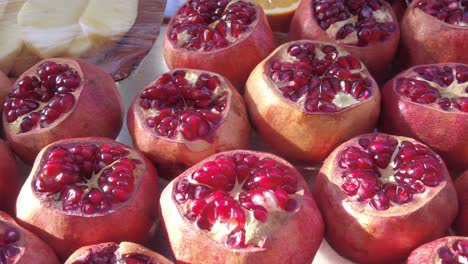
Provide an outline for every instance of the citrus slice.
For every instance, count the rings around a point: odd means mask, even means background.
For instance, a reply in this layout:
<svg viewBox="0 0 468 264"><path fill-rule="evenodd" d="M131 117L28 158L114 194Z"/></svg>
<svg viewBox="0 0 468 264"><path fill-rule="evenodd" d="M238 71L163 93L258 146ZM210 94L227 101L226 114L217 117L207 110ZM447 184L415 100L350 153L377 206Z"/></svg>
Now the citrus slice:
<svg viewBox="0 0 468 264"><path fill-rule="evenodd" d="M293 15L299 4L300 0L253 0L262 7L267 17L271 27L273 31L277 31L286 32L289 30L289 25Z"/></svg>

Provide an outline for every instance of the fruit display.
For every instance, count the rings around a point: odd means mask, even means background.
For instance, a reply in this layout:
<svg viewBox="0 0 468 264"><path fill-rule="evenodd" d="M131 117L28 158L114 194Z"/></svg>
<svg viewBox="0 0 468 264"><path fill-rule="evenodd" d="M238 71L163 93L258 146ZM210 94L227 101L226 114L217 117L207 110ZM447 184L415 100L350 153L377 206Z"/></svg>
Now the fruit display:
<svg viewBox="0 0 468 264"><path fill-rule="evenodd" d="M157 171L149 160L136 150L110 139L104 138L76 138L54 142L43 149L39 154L29 176L23 186L16 202L16 216L21 225L32 231L52 247L59 257L63 260L79 248L87 245L111 241L128 241L141 243L146 241L150 235L150 231L158 215L156 211L159 194L157 178Z"/></svg>
<svg viewBox="0 0 468 264"><path fill-rule="evenodd" d="M332 247L340 254L358 263L391 263L404 260L409 253L417 246L444 235L453 221L458 210L458 205L455 189L443 160L426 146L410 138L379 133L358 136L340 145L325 161L318 174L313 191L314 196L323 215L325 224L325 237Z"/></svg>
<svg viewBox="0 0 468 264"><path fill-rule="evenodd" d="M0 214L0 264L58 263L73 264L167 264L171 263L306 264L464 264L468 263L468 187L468 63L465 58L468 47L468 11L464 0L75 0L0 0Z"/></svg>
<svg viewBox="0 0 468 264"><path fill-rule="evenodd" d="M90 136L116 138L121 130L123 119L123 104L121 96L114 81L110 75L97 66L78 59L56 58L41 61L21 75L12 87L3 104L3 114L2 118L4 131L7 139L14 151L26 162L31 164L41 149L47 145L61 139Z"/></svg>
<svg viewBox="0 0 468 264"><path fill-rule="evenodd" d="M291 23L289 36L291 40L308 39L329 42L339 45L364 62L371 73L380 78L389 67L397 50L400 34L398 21L390 4L383 0L373 0L361 1L357 0L345 1L340 0L334 1L308 0L301 0L298 10L295 14Z"/></svg>
<svg viewBox="0 0 468 264"><path fill-rule="evenodd" d="M194 68L219 73L227 78L242 92L247 78L254 67L275 48L273 33L261 8L251 0L192 0L182 5L168 24L164 39L163 51L165 60L170 69L179 68Z"/></svg>
<svg viewBox="0 0 468 264"><path fill-rule="evenodd" d="M222 152L209 157L187 170L169 183L162 192L160 202L162 217L173 253L178 262L191 263L311 263L323 237L323 221L316 204L302 175L288 162L272 154L242 150L236 150L229 152Z"/></svg>
<svg viewBox="0 0 468 264"><path fill-rule="evenodd" d="M210 72L188 69L177 69L163 74L138 94L128 112L127 124L134 146L158 164L162 177L173 178L189 167L209 156L218 152L227 150L248 148L251 131L243 99L229 81L218 74Z"/></svg>
<svg viewBox="0 0 468 264"><path fill-rule="evenodd" d="M361 61L345 50L329 43L308 41L288 42L279 47L253 70L246 84L245 98L249 114L253 124L264 141L277 152L286 157L293 159L320 162L337 146L347 140L357 135L370 132L375 128L380 110L380 92L377 84Z"/></svg>

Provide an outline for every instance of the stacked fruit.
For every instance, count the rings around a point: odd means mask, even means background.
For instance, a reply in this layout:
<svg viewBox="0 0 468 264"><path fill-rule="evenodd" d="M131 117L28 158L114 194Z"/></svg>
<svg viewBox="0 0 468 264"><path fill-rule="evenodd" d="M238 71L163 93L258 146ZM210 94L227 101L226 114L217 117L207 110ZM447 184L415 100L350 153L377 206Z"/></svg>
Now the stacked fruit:
<svg viewBox="0 0 468 264"><path fill-rule="evenodd" d="M160 214L174 258L181 263L312 263L323 238L342 256L359 263L421 263L466 263L468 259L467 171L453 183L451 179L468 170L468 37L468 13L465 0L415 0L407 7L400 23L389 3L379 0L305 0L291 3L297 10L291 20L288 43L277 45L269 23L275 21L270 8L268 20L260 6L249 0L187 0L170 20L164 36L164 56L170 69L140 91L128 110L127 123L134 148L115 141L123 122L124 109L121 96L112 78L100 68L78 59L64 58L47 58L23 73L12 86L4 75L0 75L0 88L5 87L2 119L5 136L12 150L25 162L33 165L29 177L22 184L14 157L5 144L0 144L2 174L0 184L0 209L16 215L18 225L7 214L0 213L0 263L36 263L58 263L56 256L67 263L167 263L163 257L143 246L153 234ZM316 178L306 179L293 164L321 166ZM261 152L250 150L251 123L266 146ZM17 23L31 31L41 25L26 17ZM51 50L25 41L26 45L41 56ZM170 180L159 197L158 176ZM44 9L31 0L21 8ZM457 236L446 237L451 226ZM129 30L117 22L109 26Z"/></svg>

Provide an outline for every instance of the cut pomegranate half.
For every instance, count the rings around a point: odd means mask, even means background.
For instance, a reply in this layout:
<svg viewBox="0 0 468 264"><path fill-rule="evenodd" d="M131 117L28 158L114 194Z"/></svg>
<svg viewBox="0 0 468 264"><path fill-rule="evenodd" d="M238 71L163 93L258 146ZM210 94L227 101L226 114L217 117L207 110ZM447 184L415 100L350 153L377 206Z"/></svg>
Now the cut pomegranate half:
<svg viewBox="0 0 468 264"><path fill-rule="evenodd" d="M468 64L468 54L466 51L468 48L468 11L466 10L468 3L466 0L414 0L408 7L401 21L401 43L402 63L411 66L424 64L456 62Z"/></svg>
<svg viewBox="0 0 468 264"><path fill-rule="evenodd" d="M165 60L170 69L179 68L195 68L219 73L227 78L241 91L250 72L256 65L274 49L275 43L272 31L260 6L249 0L189 0L178 10L169 23L167 31L165 35L163 51Z"/></svg>
<svg viewBox="0 0 468 264"><path fill-rule="evenodd" d="M192 263L282 263L286 262L297 263L310 263L314 257L322 239L323 223L319 212L313 199L310 195L308 187L301 174L289 163L271 154L242 150L219 153L202 161L171 181L162 194L160 203L164 222L171 246L177 261Z"/></svg>
<svg viewBox="0 0 468 264"><path fill-rule="evenodd" d="M36 156L43 147L55 141L68 138L92 136L116 138L122 126L123 120L123 108L122 99L111 76L98 67L80 60L60 58L43 60L31 68L19 77L5 100L3 107L3 124L6 136L13 150L24 160L32 164Z"/></svg>
<svg viewBox="0 0 468 264"><path fill-rule="evenodd" d="M140 150L157 163L162 175L167 178L173 178L192 165L213 154L222 151L248 147L250 138L250 127L243 99L229 81L217 74L210 72L188 69L176 69L159 77L148 86L137 96L128 113L128 128L135 147Z"/></svg>
<svg viewBox="0 0 468 264"><path fill-rule="evenodd" d="M408 258L406 262L408 264L417 264L421 263L436 264L461 264L468 263L468 237L460 237L452 236L442 238L423 245L414 250Z"/></svg>
<svg viewBox="0 0 468 264"><path fill-rule="evenodd" d="M279 153L291 159L322 161L337 146L343 142L359 134L371 132L376 125L380 109L380 94L378 86L365 67L358 59L342 49L328 43L308 41L296 41L282 45L254 69L247 82L245 98L247 106L252 122L265 142Z"/></svg>
<svg viewBox="0 0 468 264"><path fill-rule="evenodd" d="M122 242L118 244L116 243L111 242L86 246L79 249L72 254L64 264L108 264L162 264L168 264L173 263L161 255L135 243L127 242Z"/></svg>
<svg viewBox="0 0 468 264"><path fill-rule="evenodd" d="M451 168L466 169L468 165L468 65L464 64L449 63L447 64L419 65L409 69L397 75L385 85L383 92L383 105L380 125L383 131L414 138L426 144L440 154Z"/></svg>
<svg viewBox="0 0 468 264"><path fill-rule="evenodd" d="M398 22L390 4L383 0L354 0L346 1L340 0L334 1L312 0L303 0L300 4L292 20L290 30L290 39L294 40L307 39L330 42L339 45L361 60L376 77L380 77L392 61L397 49L400 34Z"/></svg>
<svg viewBox="0 0 468 264"><path fill-rule="evenodd" d="M59 262L55 254L52 249L35 235L17 224L12 217L0 210L0 263L5 264L27 263L44 264L58 264Z"/></svg>
<svg viewBox="0 0 468 264"><path fill-rule="evenodd" d="M91 243L125 240L139 242L144 242L149 235L149 231L154 223L156 216L155 210L158 197L157 173L151 162L140 153L129 147L112 140L103 138L80 138L59 141L49 145L40 152L29 177L23 187L17 200L17 217L21 224L38 235L52 247L63 260L78 248Z"/></svg>
<svg viewBox="0 0 468 264"><path fill-rule="evenodd" d="M338 253L354 261L361 263L383 263L401 261L416 247L432 239L443 236L452 222L458 209L458 204L454 187L443 161L437 154L421 143L409 138L377 133L358 136L342 144L329 156L320 170L314 189L314 195L324 216L326 229L325 234L327 240Z"/></svg>

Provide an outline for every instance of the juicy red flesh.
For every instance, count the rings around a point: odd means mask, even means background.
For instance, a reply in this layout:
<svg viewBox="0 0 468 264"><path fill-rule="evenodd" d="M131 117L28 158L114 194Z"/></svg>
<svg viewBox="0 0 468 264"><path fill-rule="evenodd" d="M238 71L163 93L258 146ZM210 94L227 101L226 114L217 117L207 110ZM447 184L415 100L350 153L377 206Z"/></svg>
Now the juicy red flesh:
<svg viewBox="0 0 468 264"><path fill-rule="evenodd" d="M340 54L338 50L334 47L329 45L317 45L305 43L307 44L292 44L288 49L288 54L295 59L292 61L283 61L279 58L274 58L270 61L269 68L269 74L270 78L276 85L284 97L295 102L302 101L306 112L337 112L347 108L338 106L333 101L338 93L342 93L347 94L359 101L369 98L372 94L370 88L372 83L365 75L361 73L361 62L353 56ZM318 51L326 55L322 58L318 58ZM300 99L305 97L305 101Z"/></svg>
<svg viewBox="0 0 468 264"><path fill-rule="evenodd" d="M37 192L42 193L62 204L62 209L66 211L75 211L79 210L86 214L90 214L109 211L113 204L121 203L127 201L131 196L133 192L136 179L134 172L137 165L142 162L128 157L129 151L124 149L119 146L114 146L106 144L99 146L95 144L78 145L63 147L56 147L45 156L42 161L42 166L38 176L33 179L33 187Z"/></svg>
<svg viewBox="0 0 468 264"><path fill-rule="evenodd" d="M405 77L402 77L397 80L397 91L404 96L410 99L414 102L422 104L437 104L439 108L446 111L457 110L464 112L468 112L468 66L463 65L459 65L455 67L445 66L422 66L414 68L412 73ZM464 96L458 96L454 95L447 89L452 86L456 86ZM431 84L431 82L436 83L437 86ZM418 76L418 80L414 78Z"/></svg>
<svg viewBox="0 0 468 264"><path fill-rule="evenodd" d="M338 40L345 39L348 35L353 33L356 34L358 39L356 45L361 46L366 46L372 43L387 40L392 33L396 31L396 24L390 19L383 21L378 21L373 15L375 11L383 11L382 3L378 0L349 0L345 1L341 0L313 0L313 12L317 21L319 26L324 30L329 29L331 25L341 21L345 21L355 16L357 21L351 21L340 26L334 37ZM390 11L384 11L388 13Z"/></svg>
<svg viewBox="0 0 468 264"><path fill-rule="evenodd" d="M222 115L227 103L227 93L225 90L218 92L222 89L220 79L216 76L211 76L205 73L200 74L195 84L191 84L186 78L186 71L176 71L162 75L154 86L147 87L141 94L140 99L140 105L143 110L147 112L146 125L158 135L174 139L182 137L187 140L204 139L209 139L213 132L218 126L222 120Z"/></svg>
<svg viewBox="0 0 468 264"><path fill-rule="evenodd" d="M338 156L339 167L344 170L341 172L342 183L341 187L344 193L355 198L361 202L368 202L371 206L377 210L386 210L392 206L407 204L413 200L413 196L425 192L427 187L435 187L444 181L442 170L442 165L431 150L425 146L407 141L399 142L390 135L376 134L361 138L358 145L349 147L343 150ZM389 165L392 169L394 181L388 181L388 175L382 173ZM397 152L394 158L393 157L395 151Z"/></svg>
<svg viewBox="0 0 468 264"><path fill-rule="evenodd" d="M217 0L189 0L179 11L174 18L175 22L170 32L170 39L178 44L182 48L190 50L194 50L209 51L227 47L249 29L250 25L255 21L257 14L255 5L249 2L241 1Z"/></svg>
<svg viewBox="0 0 468 264"><path fill-rule="evenodd" d="M462 264L467 263L468 259L468 240L455 240L452 245L442 247L438 249L437 253L440 259L441 259L440 263L443 264Z"/></svg>
<svg viewBox="0 0 468 264"><path fill-rule="evenodd" d="M249 154L239 153L232 156L220 156L212 161L207 161L198 169L190 175L188 179L183 179L177 182L174 187L174 197L178 204L186 205L185 217L191 221L200 229L210 231L216 222L225 223L231 227L231 231L224 242L228 246L235 248L242 248L254 246L245 242L245 230L248 211L261 223L267 221L270 210L281 209L288 212L295 211L297 203L290 195L298 191L296 172L287 166L269 158L264 158Z"/></svg>
<svg viewBox="0 0 468 264"><path fill-rule="evenodd" d="M0 231L0 263L5 264L10 264L14 263L19 256L21 252L20 248L16 244L20 239L20 232L15 228L10 227L5 229L4 232Z"/></svg>
<svg viewBox="0 0 468 264"><path fill-rule="evenodd" d="M71 264L113 264L117 263L117 257L115 253L118 249L118 245L116 244L112 244L101 248L92 248L88 251L86 256L81 260L75 261Z"/></svg>
<svg viewBox="0 0 468 264"><path fill-rule="evenodd" d="M81 84L81 78L75 69L65 64L59 64L52 61L42 63L37 69L34 76L27 76L23 78L8 96L4 104L4 112L8 123L12 123L21 117L20 126L20 132L27 132L37 127L44 128L49 126L61 116L71 110L75 104L76 99L73 93Z"/></svg>
<svg viewBox="0 0 468 264"><path fill-rule="evenodd" d="M420 0L416 3L416 7L419 8L429 15L447 23L459 26L468 26L468 10L466 10L468 6L468 0Z"/></svg>
<svg viewBox="0 0 468 264"><path fill-rule="evenodd" d="M151 258L145 255L137 253L130 253L132 254L127 254L123 256L123 259L126 261L123 263L128 264L157 264L152 261Z"/></svg>

